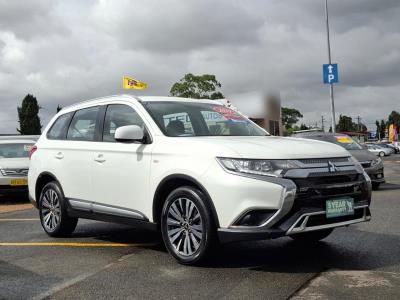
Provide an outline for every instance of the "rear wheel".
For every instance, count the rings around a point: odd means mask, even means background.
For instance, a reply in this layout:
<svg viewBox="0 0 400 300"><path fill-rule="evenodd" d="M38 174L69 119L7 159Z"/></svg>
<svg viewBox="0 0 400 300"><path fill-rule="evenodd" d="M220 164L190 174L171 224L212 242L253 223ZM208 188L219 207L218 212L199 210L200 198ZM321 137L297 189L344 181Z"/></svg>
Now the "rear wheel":
<svg viewBox="0 0 400 300"><path fill-rule="evenodd" d="M330 235L333 231L333 229L323 229L325 230L321 230L308 232L296 234L290 236L292 239L298 242L305 243L315 243L325 238Z"/></svg>
<svg viewBox="0 0 400 300"><path fill-rule="evenodd" d="M382 151L383 152L379 152L379 156L382 157L386 156L384 155L386 154Z"/></svg>
<svg viewBox="0 0 400 300"><path fill-rule="evenodd" d="M57 182L51 182L46 184L42 190L39 201L39 208L40 220L43 228L45 232L49 235L53 237L64 236L70 234L75 230L78 220L77 218L72 218L67 215L66 206L65 200L63 194Z"/></svg>
<svg viewBox="0 0 400 300"><path fill-rule="evenodd" d="M216 242L216 228L214 224L212 216L206 204L206 200L204 194L199 190L189 186L178 188L173 191L168 197L163 206L161 218L161 229L163 240L169 253L181 264L198 264L206 259Z"/></svg>

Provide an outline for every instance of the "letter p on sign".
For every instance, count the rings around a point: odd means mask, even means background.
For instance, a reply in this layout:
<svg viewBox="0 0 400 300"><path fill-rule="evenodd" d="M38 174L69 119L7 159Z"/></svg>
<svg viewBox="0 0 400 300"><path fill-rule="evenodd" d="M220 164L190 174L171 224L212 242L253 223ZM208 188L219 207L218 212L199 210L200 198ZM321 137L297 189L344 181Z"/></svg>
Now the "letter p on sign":
<svg viewBox="0 0 400 300"><path fill-rule="evenodd" d="M336 64L324 64L323 67L323 82L326 84L330 84L337 83L339 82L338 73L338 65Z"/></svg>

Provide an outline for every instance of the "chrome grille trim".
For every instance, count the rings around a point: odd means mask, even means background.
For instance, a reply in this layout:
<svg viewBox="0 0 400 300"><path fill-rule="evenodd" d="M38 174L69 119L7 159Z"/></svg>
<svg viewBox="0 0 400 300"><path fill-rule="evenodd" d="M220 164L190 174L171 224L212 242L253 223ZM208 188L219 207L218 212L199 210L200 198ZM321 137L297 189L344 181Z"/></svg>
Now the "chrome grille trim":
<svg viewBox="0 0 400 300"><path fill-rule="evenodd" d="M334 158L326 158L308 159L299 159L298 161L302 163L307 165L326 164L329 162L335 163L339 163L350 162L350 159L347 157L338 157Z"/></svg>
<svg viewBox="0 0 400 300"><path fill-rule="evenodd" d="M16 169L18 168L8 168L6 169L2 168L1 170L0 168L0 172L2 176L27 176L28 174L28 169L26 168Z"/></svg>

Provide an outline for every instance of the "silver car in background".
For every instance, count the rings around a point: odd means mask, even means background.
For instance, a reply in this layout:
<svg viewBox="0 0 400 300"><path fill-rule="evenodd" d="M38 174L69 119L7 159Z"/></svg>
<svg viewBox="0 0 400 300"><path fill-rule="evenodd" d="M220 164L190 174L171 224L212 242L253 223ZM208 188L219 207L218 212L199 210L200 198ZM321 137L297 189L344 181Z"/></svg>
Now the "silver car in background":
<svg viewBox="0 0 400 300"><path fill-rule="evenodd" d="M367 144L367 149L374 154L381 157L387 156L391 155L394 151L392 149L383 147L378 145L372 144Z"/></svg>

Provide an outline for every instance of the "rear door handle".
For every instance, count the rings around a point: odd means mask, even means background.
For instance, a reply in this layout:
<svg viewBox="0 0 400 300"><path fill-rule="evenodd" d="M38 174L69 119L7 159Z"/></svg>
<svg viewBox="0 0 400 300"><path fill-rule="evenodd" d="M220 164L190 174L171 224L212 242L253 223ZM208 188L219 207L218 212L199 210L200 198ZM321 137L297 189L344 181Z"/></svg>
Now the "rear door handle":
<svg viewBox="0 0 400 300"><path fill-rule="evenodd" d="M101 163L105 162L106 160L103 155L104 154L99 154L95 159L94 157L94 161Z"/></svg>
<svg viewBox="0 0 400 300"><path fill-rule="evenodd" d="M64 156L62 152L58 152L55 156L56 159L60 159L60 160L64 158Z"/></svg>

